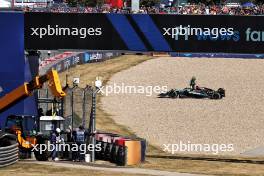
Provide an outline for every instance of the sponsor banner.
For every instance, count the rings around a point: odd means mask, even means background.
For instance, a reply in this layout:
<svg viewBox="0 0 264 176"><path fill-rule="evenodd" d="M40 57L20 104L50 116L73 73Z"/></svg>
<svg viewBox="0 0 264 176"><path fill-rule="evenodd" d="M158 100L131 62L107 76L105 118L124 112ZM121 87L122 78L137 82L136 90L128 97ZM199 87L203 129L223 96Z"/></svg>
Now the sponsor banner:
<svg viewBox="0 0 264 176"><path fill-rule="evenodd" d="M116 57L120 55L119 53L107 52L83 52L85 53L80 53L77 55L72 56L68 58L64 59L59 62L56 63L46 70L54 69L58 71L58 72L62 72L77 65L85 64L88 63L99 62Z"/></svg>
<svg viewBox="0 0 264 176"><path fill-rule="evenodd" d="M77 54L77 56L72 56L61 61L57 63L50 67L52 68L58 71L58 72L62 72L69 69L70 68L75 66L79 64L80 64L80 58Z"/></svg>
<svg viewBox="0 0 264 176"><path fill-rule="evenodd" d="M111 23L108 19L106 15L102 14L88 14L60 13L25 13L25 49L45 49L49 50L56 49L73 49L110 50L114 50L122 48L126 48L126 44L122 40L119 35L117 31L113 30Z"/></svg>
<svg viewBox="0 0 264 176"><path fill-rule="evenodd" d="M120 55L120 53L106 52L85 52L80 55L81 59L81 63L87 63L98 62L109 59L116 57Z"/></svg>
<svg viewBox="0 0 264 176"><path fill-rule="evenodd" d="M260 54L264 53L264 16L246 16L212 15L187 15L155 14L85 14L63 13L25 13L25 45L26 49L76 49L99 50L139 51L144 52L148 51L169 52L206 53L237 53ZM95 60L101 57L100 55L94 55Z"/></svg>
<svg viewBox="0 0 264 176"><path fill-rule="evenodd" d="M201 57L218 58L237 58L254 59L264 59L264 54L235 54L229 53L231 54L223 53L177 53L173 52L175 53L171 53L169 54L173 57Z"/></svg>

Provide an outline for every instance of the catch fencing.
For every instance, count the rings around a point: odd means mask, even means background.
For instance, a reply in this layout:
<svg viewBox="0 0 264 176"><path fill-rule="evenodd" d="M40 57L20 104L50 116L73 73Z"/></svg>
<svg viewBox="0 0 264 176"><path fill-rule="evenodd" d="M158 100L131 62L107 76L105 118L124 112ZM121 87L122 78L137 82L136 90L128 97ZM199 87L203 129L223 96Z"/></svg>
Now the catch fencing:
<svg viewBox="0 0 264 176"><path fill-rule="evenodd" d="M94 91L95 91L93 87L89 86L82 88L76 85L72 87L67 87L64 89L66 96L62 99L55 99L48 89L42 89L38 91L38 108L41 109L41 115L58 115L64 117L65 119L64 127L72 129L77 128L82 125L86 128L90 128L91 123L90 120L93 114L94 99L96 98Z"/></svg>
<svg viewBox="0 0 264 176"><path fill-rule="evenodd" d="M93 88L90 86L86 86L85 88L81 88L77 86L73 86L71 89L70 87L65 90L66 94L66 97L64 97L63 110L63 114L65 119L65 123L66 127L71 126L74 130L74 128L78 128L81 124L82 125L86 128L90 126L90 119L93 112L92 113L93 99Z"/></svg>
<svg viewBox="0 0 264 176"><path fill-rule="evenodd" d="M53 115L55 113L65 118L64 125L65 129L73 130L77 128L81 125L88 130L91 135L87 142L94 145L96 144L96 142L94 134L96 130L96 118L95 114L96 108L96 96L98 89L94 89L93 87L87 85L85 88L81 88L76 85L72 87L67 87L64 89L66 96L61 100L53 99L55 98L50 95L48 90L42 90L38 93L39 109L41 108L43 111L41 112L52 112L45 115ZM91 161L94 162L95 160L95 153L93 150L91 153ZM46 97L47 98L43 98L43 96Z"/></svg>

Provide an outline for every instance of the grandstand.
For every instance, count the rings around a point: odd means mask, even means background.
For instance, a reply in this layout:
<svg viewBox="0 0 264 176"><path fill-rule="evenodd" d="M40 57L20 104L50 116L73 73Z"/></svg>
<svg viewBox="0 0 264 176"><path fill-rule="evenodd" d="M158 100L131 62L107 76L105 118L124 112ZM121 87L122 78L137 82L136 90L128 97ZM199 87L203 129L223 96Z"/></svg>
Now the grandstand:
<svg viewBox="0 0 264 176"><path fill-rule="evenodd" d="M11 3L8 1L4 0L0 0L0 8L7 8L11 7Z"/></svg>
<svg viewBox="0 0 264 176"><path fill-rule="evenodd" d="M17 7L23 7L21 8L25 7L34 8L47 7L52 4L53 4L53 0L12 0L12 1L10 0L9 4L9 8L10 6Z"/></svg>

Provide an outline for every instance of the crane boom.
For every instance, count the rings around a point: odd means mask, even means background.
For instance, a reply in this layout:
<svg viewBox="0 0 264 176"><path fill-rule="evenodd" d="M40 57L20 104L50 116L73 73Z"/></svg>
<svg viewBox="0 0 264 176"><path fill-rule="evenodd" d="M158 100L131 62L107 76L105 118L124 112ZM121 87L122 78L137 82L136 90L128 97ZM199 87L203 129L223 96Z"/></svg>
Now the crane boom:
<svg viewBox="0 0 264 176"><path fill-rule="evenodd" d="M57 71L53 70L52 70L47 73L47 74L40 76L36 76L34 79L27 83L27 82L8 93L2 97L0 99L0 113L4 111L13 105L26 98L32 95L35 90L42 88L43 84L48 81L48 86L54 96L55 97L60 98L65 96L66 95L62 88L59 77Z"/></svg>

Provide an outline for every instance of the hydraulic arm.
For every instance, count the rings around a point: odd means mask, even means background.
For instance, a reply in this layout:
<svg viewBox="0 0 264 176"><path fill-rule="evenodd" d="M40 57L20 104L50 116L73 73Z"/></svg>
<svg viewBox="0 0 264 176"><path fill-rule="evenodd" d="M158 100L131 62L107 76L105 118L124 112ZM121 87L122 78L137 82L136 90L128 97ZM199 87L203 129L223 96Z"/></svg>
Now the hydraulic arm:
<svg viewBox="0 0 264 176"><path fill-rule="evenodd" d="M66 95L62 88L57 71L53 70L52 70L47 73L47 74L40 76L35 77L34 79L27 83L27 82L15 89L0 98L0 113L4 111L13 105L26 98L32 95L35 90L42 88L43 84L48 81L48 85L54 97L60 98L65 96Z"/></svg>

